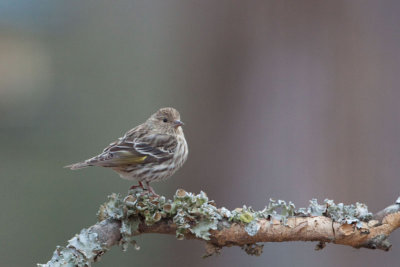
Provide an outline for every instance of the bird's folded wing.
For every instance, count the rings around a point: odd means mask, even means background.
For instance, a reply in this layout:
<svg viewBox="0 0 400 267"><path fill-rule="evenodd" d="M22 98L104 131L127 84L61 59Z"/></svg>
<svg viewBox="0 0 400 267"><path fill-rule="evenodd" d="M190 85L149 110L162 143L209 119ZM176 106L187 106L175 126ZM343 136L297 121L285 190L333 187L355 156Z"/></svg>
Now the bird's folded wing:
<svg viewBox="0 0 400 267"><path fill-rule="evenodd" d="M111 144L99 155L87 161L87 164L108 167L115 167L123 165L131 165L144 164L154 162L161 162L169 159L173 156L177 143L175 136L164 134L154 134L138 138L130 138L128 137L122 138Z"/></svg>

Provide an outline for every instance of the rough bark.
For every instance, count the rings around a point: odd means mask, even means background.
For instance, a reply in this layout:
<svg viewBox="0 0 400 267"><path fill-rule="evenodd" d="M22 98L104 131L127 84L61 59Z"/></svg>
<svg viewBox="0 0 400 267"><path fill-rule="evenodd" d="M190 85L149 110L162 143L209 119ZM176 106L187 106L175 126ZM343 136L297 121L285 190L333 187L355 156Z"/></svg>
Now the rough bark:
<svg viewBox="0 0 400 267"><path fill-rule="evenodd" d="M338 218L336 213L329 213L328 206L337 205L329 201L322 205L314 204L313 208L324 207L323 215L316 216L300 211L289 210L289 215L264 215L271 211L271 205L267 211L251 213L251 209L243 208L228 212L225 208L217 209L214 203L208 200L205 194L195 196L182 190L178 190L173 202L162 197L152 197L144 198L142 194L129 194L123 201L114 195L110 196L110 200L101 207L99 214L100 222L86 229L71 239L66 247L57 247L52 259L48 263L38 266L89 266L114 245L119 244L135 243L132 237L142 234L152 233L176 235L183 239L198 239L206 242L206 256L221 252L221 247L240 246L248 253L254 255L260 255L262 251L262 246L256 244L264 242L317 241L316 250L324 248L326 243L340 244L358 248L380 249L386 251L391 248L388 238L393 231L400 227L400 198L393 204L372 216L361 219L346 217ZM199 233L194 226L204 222L216 222L204 231ZM290 202L288 206L282 201L279 207L295 207ZM210 208L215 214L209 211L201 214L198 210ZM192 208L182 205L184 201L189 201ZM180 203L176 211L171 211L176 203ZM153 209L150 213L148 204L153 203ZM347 209L339 204L342 213ZM249 230L250 223L257 230ZM185 224L187 229L182 228L182 219ZM228 213L229 215L219 215Z"/></svg>

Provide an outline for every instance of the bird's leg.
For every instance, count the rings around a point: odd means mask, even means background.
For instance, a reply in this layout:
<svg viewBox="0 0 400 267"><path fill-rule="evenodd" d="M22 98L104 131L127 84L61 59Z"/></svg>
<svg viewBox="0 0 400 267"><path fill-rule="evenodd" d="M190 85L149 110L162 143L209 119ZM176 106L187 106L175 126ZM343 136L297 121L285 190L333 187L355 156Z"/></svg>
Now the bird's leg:
<svg viewBox="0 0 400 267"><path fill-rule="evenodd" d="M133 190L137 188L140 188L144 190L144 187L141 181L137 182L140 184L138 185L134 185L130 187L130 190Z"/></svg>
<svg viewBox="0 0 400 267"><path fill-rule="evenodd" d="M153 188L151 187L149 182L147 180L146 184L148 189L150 193L157 197L158 197L160 196L156 193L155 192Z"/></svg>

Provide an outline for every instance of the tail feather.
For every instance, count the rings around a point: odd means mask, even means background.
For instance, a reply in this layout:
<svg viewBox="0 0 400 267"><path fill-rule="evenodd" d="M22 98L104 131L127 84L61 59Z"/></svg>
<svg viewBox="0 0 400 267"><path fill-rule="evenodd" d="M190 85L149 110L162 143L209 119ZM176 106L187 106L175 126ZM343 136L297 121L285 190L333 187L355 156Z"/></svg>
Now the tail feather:
<svg viewBox="0 0 400 267"><path fill-rule="evenodd" d="M63 167L66 168L68 168L72 170L76 170L88 167L89 166L91 166L86 162L81 162L73 164L69 165Z"/></svg>

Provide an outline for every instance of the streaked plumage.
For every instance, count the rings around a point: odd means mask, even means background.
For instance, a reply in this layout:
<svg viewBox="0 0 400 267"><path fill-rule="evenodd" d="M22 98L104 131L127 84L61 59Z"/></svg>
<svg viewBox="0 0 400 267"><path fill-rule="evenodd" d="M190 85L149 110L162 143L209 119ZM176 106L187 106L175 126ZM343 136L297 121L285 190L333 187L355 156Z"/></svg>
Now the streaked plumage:
<svg viewBox="0 0 400 267"><path fill-rule="evenodd" d="M183 124L180 120L180 114L173 108L162 108L155 113L144 123L130 130L122 137L105 148L101 154L82 162L66 166L73 170L84 168L90 166L98 166L111 168L118 173L125 179L138 181L140 186L143 187L142 182L146 182L150 191L154 193L149 184L151 182L164 180L172 175L183 165L187 158L188 154L188 147L181 127Z"/></svg>

